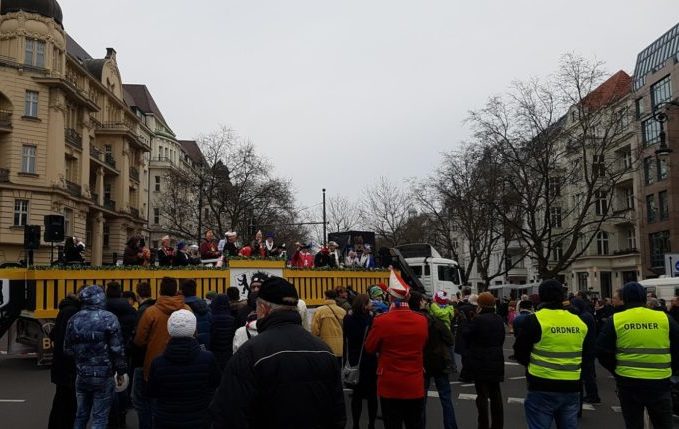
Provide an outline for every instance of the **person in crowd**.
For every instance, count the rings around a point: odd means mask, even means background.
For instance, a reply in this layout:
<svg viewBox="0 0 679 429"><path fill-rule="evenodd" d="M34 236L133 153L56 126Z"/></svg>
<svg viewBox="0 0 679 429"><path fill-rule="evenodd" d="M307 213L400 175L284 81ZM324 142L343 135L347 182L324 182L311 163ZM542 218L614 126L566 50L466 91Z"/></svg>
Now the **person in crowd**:
<svg viewBox="0 0 679 429"><path fill-rule="evenodd" d="M662 304L660 299L656 298L648 298L647 303L647 307L653 310L665 312L666 311L666 307Z"/></svg>
<svg viewBox="0 0 679 429"><path fill-rule="evenodd" d="M517 313L516 309L518 304L518 302L514 300L511 300L508 304L507 316L505 321L507 325L509 328L509 333L513 335L513 323Z"/></svg>
<svg viewBox="0 0 679 429"><path fill-rule="evenodd" d="M343 309L348 312L352 309L352 304L349 298L349 293L347 288L343 286L340 286L335 289L337 296L335 300L337 305Z"/></svg>
<svg viewBox="0 0 679 429"><path fill-rule="evenodd" d="M322 306L318 307L313 315L311 325L311 333L324 341L331 348L338 360L340 367L342 362L343 352L343 331L342 333L343 320L347 312L337 305L335 300L338 296L334 290L325 290L325 300Z"/></svg>
<svg viewBox="0 0 679 429"><path fill-rule="evenodd" d="M221 254L218 250L217 246L218 244L214 237L213 231L209 229L205 232L205 237L203 241L200 245L200 255L202 260L210 260L220 258Z"/></svg>
<svg viewBox="0 0 679 429"><path fill-rule="evenodd" d="M309 244L304 246L301 250L301 255L303 268L314 268L314 257L311 253L311 245Z"/></svg>
<svg viewBox="0 0 679 429"><path fill-rule="evenodd" d="M257 257L266 257L266 249L262 231L258 230L256 233L255 238L251 243L250 246L252 250L252 256Z"/></svg>
<svg viewBox="0 0 679 429"><path fill-rule="evenodd" d="M108 417L116 384L122 384L127 368L120 325L115 315L105 310L105 294L102 288L96 285L90 285L81 290L79 297L83 308L68 321L64 342L64 353L74 356L76 366L76 384L77 412L73 429L85 429L91 416L91 429L106 429L108 424Z"/></svg>
<svg viewBox="0 0 679 429"><path fill-rule="evenodd" d="M533 305L532 301L528 300L521 300L518 305L518 313L513 322L513 333L514 337L518 337L518 332L522 327L529 315L533 314Z"/></svg>
<svg viewBox="0 0 679 429"><path fill-rule="evenodd" d="M336 241L331 241L328 243L329 255L329 266L333 268L339 268L344 266L344 262L338 249L339 247Z"/></svg>
<svg viewBox="0 0 679 429"><path fill-rule="evenodd" d="M145 310L149 307L155 304L155 299L152 298L150 283L144 281L138 283L136 287L136 291L139 301L137 312L138 320Z"/></svg>
<svg viewBox="0 0 679 429"><path fill-rule="evenodd" d="M334 354L326 344L303 329L297 307L298 294L294 286L282 278L272 276L261 285L257 299L258 335L249 340L239 348L225 368L221 383L210 406L214 429L236 428L267 429L320 428L337 429L344 428L346 421L344 395L339 375L340 369Z"/></svg>
<svg viewBox="0 0 679 429"><path fill-rule="evenodd" d="M254 256L252 248L250 245L246 245L239 249L238 255L239 257L243 257L248 258Z"/></svg>
<svg viewBox="0 0 679 429"><path fill-rule="evenodd" d="M352 250L351 249L348 253L346 258L344 264L347 267L359 267L360 265L360 260L358 256L356 251Z"/></svg>
<svg viewBox="0 0 679 429"><path fill-rule="evenodd" d="M218 296L218 292L213 290L210 290L205 294L204 299L208 306L209 307L211 308L212 303L217 296Z"/></svg>
<svg viewBox="0 0 679 429"><path fill-rule="evenodd" d="M256 301L259 290L263 282L267 280L269 276L264 272L259 271L254 273L251 277L246 305L242 307L236 317L236 327L244 326L250 314L256 311Z"/></svg>
<svg viewBox="0 0 679 429"><path fill-rule="evenodd" d="M295 251L292 256L290 262L290 266L297 268L304 268L304 260L303 256L302 251L305 246L300 242L295 242Z"/></svg>
<svg viewBox="0 0 679 429"><path fill-rule="evenodd" d="M127 300L131 307L132 306L136 313L136 308L138 304L138 299L136 294L132 291L123 291L122 293L122 297ZM135 325L136 327L136 322Z"/></svg>
<svg viewBox="0 0 679 429"><path fill-rule="evenodd" d="M194 265L191 256L187 252L187 247L185 241L179 241L177 244L177 249L174 255L173 266L183 266Z"/></svg>
<svg viewBox="0 0 679 429"><path fill-rule="evenodd" d="M379 314L386 313L389 309L388 305L384 301L384 291L377 284L369 288L369 294L371 301L371 306L373 314Z"/></svg>
<svg viewBox="0 0 679 429"><path fill-rule="evenodd" d="M535 314L528 316L524 325L519 332L513 347L516 360L527 368L528 393L524 402L525 414L529 429L550 429L554 420L560 429L576 429L578 424L577 419L580 408L581 370L582 356L588 354L586 338L588 330L587 325L578 317L563 308L564 291L560 282L550 279L542 282L539 287L541 307Z"/></svg>
<svg viewBox="0 0 679 429"><path fill-rule="evenodd" d="M679 323L679 297L675 296L672 300L671 303L671 307L669 311L669 315L677 322Z"/></svg>
<svg viewBox="0 0 679 429"><path fill-rule="evenodd" d="M460 355L461 366L459 378L459 381L467 383L472 383L473 381L466 368L468 366L468 362L466 342L462 335L465 326L473 320L477 313L477 303L478 295L472 294L469 288L470 295L466 295L463 289L463 297L467 297L458 306L458 327L456 333L454 350L455 354Z"/></svg>
<svg viewBox="0 0 679 429"><path fill-rule="evenodd" d="M227 289L226 294L229 300L229 305L231 313L234 317L237 317L238 313L247 305L246 301L242 301L239 289L236 287L232 286Z"/></svg>
<svg viewBox="0 0 679 429"><path fill-rule="evenodd" d="M196 336L199 343L209 350L210 346L212 315L206 301L196 296L197 286L194 279L183 279L180 284L181 293L184 298L184 304L188 305L195 316L197 320L197 331Z"/></svg>
<svg viewBox="0 0 679 429"><path fill-rule="evenodd" d="M135 346L145 348L142 377L134 377L133 394L133 403L139 417L139 429L151 429L152 415L152 407L150 398L146 394L146 384L148 380L151 362L163 352L170 338L167 328L167 321L173 312L182 309L191 310L184 302L183 296L177 295L177 279L165 277L161 280L159 291L160 295L155 303L143 311L140 317L134 339Z"/></svg>
<svg viewBox="0 0 679 429"><path fill-rule="evenodd" d="M73 429L77 409L76 390L76 367L74 357L63 352L67 325L69 321L81 308L80 302L75 294L70 294L59 303L57 316L53 328L50 333L50 338L53 343L53 352L52 365L50 369L51 381L56 387L49 418L48 429Z"/></svg>
<svg viewBox="0 0 679 429"><path fill-rule="evenodd" d="M314 267L319 268L330 267L330 261L329 250L326 246L322 246L316 254L314 258Z"/></svg>
<svg viewBox="0 0 679 429"><path fill-rule="evenodd" d="M359 259L359 266L364 268L371 269L376 267L375 259L372 253L372 249L370 245L365 245L364 250L362 254Z"/></svg>
<svg viewBox="0 0 679 429"><path fill-rule="evenodd" d="M65 263L70 264L83 264L85 261L83 255L85 251L85 245L79 238L75 237L67 237L65 241L64 252L64 259Z"/></svg>
<svg viewBox="0 0 679 429"><path fill-rule="evenodd" d="M604 300L600 300L598 305L595 309L595 318L597 325L597 332L600 332L604 325L610 318L614 313L614 307L610 298L605 298Z"/></svg>
<svg viewBox="0 0 679 429"><path fill-rule="evenodd" d="M636 282L631 282L624 285L622 292L625 310L615 313L604 327L597 340L596 351L599 363L615 377L623 418L627 429L640 429L644 427L644 413L646 409L654 429L668 429L673 427L672 408L673 409L670 377L679 370L679 325L669 315L645 307L646 297L643 286Z"/></svg>
<svg viewBox="0 0 679 429"><path fill-rule="evenodd" d="M128 346L130 343L136 326L137 318L137 312L130 304L128 300L122 296L122 288L119 282L113 281L106 284L106 310L115 315L119 323L121 331L124 350L126 356L130 356ZM114 393L114 395L109 417L109 426L118 427L126 427L126 415L129 399L126 391Z"/></svg>
<svg viewBox="0 0 679 429"><path fill-rule="evenodd" d="M408 305L409 287L397 278L390 282L388 292L392 300L390 311L375 318L365 343L365 351L378 355L378 373L377 389L381 404L385 429L400 429L405 422L406 429L423 429L423 419L425 390L423 380L424 357L423 352L428 336L428 322L426 317L410 310Z"/></svg>
<svg viewBox="0 0 679 429"><path fill-rule="evenodd" d="M455 314L454 306L449 305L448 295L444 290L439 290L434 295L434 302L429 306L429 311L432 316L438 319L451 331Z"/></svg>
<svg viewBox="0 0 679 429"><path fill-rule="evenodd" d="M123 259L123 265L128 266L140 266L145 264L146 258L144 244L142 237L138 235L134 235L127 240L126 246L124 250Z"/></svg>
<svg viewBox="0 0 679 429"><path fill-rule="evenodd" d="M596 380L595 361L596 357L595 350L595 345L597 329L596 322L593 315L587 311L589 306L580 298L576 297L571 300L571 306L570 311L579 316L586 325L588 329L588 333L585 340L588 345L585 350L590 351L582 356L582 380L584 385L585 395L583 398L583 402L594 404L602 403L598 393L598 386Z"/></svg>
<svg viewBox="0 0 679 429"><path fill-rule="evenodd" d="M443 413L443 429L458 429L452 400L449 376L452 366L452 360L449 350L453 343L452 333L442 321L432 316L427 309L428 303L427 297L418 292L412 291L408 302L411 310L426 316L428 323L428 338L424 350L424 388L428 392L432 377L434 379ZM426 427L426 408L422 418ZM427 399L425 395L425 403Z"/></svg>
<svg viewBox="0 0 679 429"><path fill-rule="evenodd" d="M133 369L131 381L132 385L132 402L135 409L138 410L144 405L136 402L138 398L143 397L140 389L144 386L143 375L143 368L146 351L146 347L139 347L133 341L129 343L130 359L130 367ZM156 300L152 298L151 289L149 282L142 281L136 285L136 291L139 298L139 303L136 315L137 324L135 326L135 333L138 322L145 311L155 304ZM151 426L151 414L143 415L138 413L139 428L147 428ZM141 420L146 416L149 420L145 421Z"/></svg>
<svg viewBox="0 0 679 429"><path fill-rule="evenodd" d="M210 351L212 351L219 367L222 371L232 354L232 350L233 340L236 328L235 323L235 317L232 310L229 297L225 294L219 294L214 300L211 306L212 319L210 337Z"/></svg>
<svg viewBox="0 0 679 429"><path fill-rule="evenodd" d="M298 312L302 320L302 326L305 330L309 331L311 330L310 325L307 308L306 302L300 298L298 300L297 309L298 307Z"/></svg>
<svg viewBox="0 0 679 429"><path fill-rule="evenodd" d="M277 245L278 254L278 258L282 260L287 261L288 257L287 249L285 243L281 243Z"/></svg>
<svg viewBox="0 0 679 429"><path fill-rule="evenodd" d="M505 328L503 319L495 313L496 299L490 292L482 292L478 298L477 316L464 327L462 334L467 345L468 365L470 376L474 381L475 387L477 393L476 404L478 412L478 429L502 429L504 420L503 413L503 402L500 384L504 379L504 358L503 347L505 339ZM490 403L490 418L488 411Z"/></svg>
<svg viewBox="0 0 679 429"><path fill-rule="evenodd" d="M278 246L274 242L274 234L271 232L267 232L266 237L264 243L264 256L270 258L276 258L280 256L280 250Z"/></svg>
<svg viewBox="0 0 679 429"><path fill-rule="evenodd" d="M157 251L158 265L162 267L172 266L174 264L175 256L175 250L170 244L170 235L164 235L161 240L161 247Z"/></svg>
<svg viewBox="0 0 679 429"><path fill-rule="evenodd" d="M508 323L509 312L510 304L510 300L507 298L501 298L503 299L498 298L496 302L496 312L503 320L507 325Z"/></svg>
<svg viewBox="0 0 679 429"><path fill-rule="evenodd" d="M377 360L375 355L367 353L364 349L364 345L368 330L372 324L371 305L369 295L361 294L355 298L350 311L344 319L342 328L344 340L346 347L346 357L348 364L353 367L359 366L359 382L352 390L351 407L353 429L359 429L359 423L362 412L362 404L365 399L368 405L368 429L374 429L378 409L377 390Z"/></svg>
<svg viewBox="0 0 679 429"><path fill-rule="evenodd" d="M246 321L244 326L239 327L235 332L233 339L232 348L232 354L235 354L240 347L247 341L258 334L257 327L257 313L251 313Z"/></svg>
<svg viewBox="0 0 679 429"><path fill-rule="evenodd" d="M222 377L213 353L203 350L194 336L196 329L196 318L192 312L187 310L178 310L171 314L167 322L167 328L170 338L166 348L161 355L155 358L151 364L147 388L149 397L154 398L153 415L154 428L186 428L209 429L208 404Z"/></svg>
<svg viewBox="0 0 679 429"><path fill-rule="evenodd" d="M240 249L238 245L237 246L238 235L235 231L230 231L226 233L226 242L224 246L224 255L228 257L234 257L238 256Z"/></svg>

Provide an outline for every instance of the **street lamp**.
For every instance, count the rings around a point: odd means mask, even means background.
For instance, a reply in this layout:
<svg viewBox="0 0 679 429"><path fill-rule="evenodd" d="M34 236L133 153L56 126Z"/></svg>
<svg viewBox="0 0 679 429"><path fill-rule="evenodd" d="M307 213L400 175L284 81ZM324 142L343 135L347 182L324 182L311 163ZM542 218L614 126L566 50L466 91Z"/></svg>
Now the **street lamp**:
<svg viewBox="0 0 679 429"><path fill-rule="evenodd" d="M324 188L322 189L323 197L323 246L326 246L327 236L327 230L326 209L326 189Z"/></svg>
<svg viewBox="0 0 679 429"><path fill-rule="evenodd" d="M666 135L664 129L664 123L667 122L668 116L661 109L663 110L669 106L679 106L679 102L673 100L661 104L657 106L653 113L654 120L660 124L659 140L660 140L658 149L655 150L656 156L664 156L668 155L674 151L668 147L666 140Z"/></svg>

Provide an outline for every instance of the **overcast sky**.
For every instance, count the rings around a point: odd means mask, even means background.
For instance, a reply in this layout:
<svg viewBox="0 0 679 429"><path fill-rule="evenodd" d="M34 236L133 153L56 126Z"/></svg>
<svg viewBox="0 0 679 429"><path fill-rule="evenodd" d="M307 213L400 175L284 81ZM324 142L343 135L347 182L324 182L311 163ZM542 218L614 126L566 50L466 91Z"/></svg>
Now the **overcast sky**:
<svg viewBox="0 0 679 429"><path fill-rule="evenodd" d="M383 174L398 183L409 177L428 175L438 165L441 153L455 148L468 134L463 123L469 109L478 108L489 96L503 92L513 80L553 72L562 53L571 51L603 60L611 73L621 69L632 74L637 53L679 21L678 0L469 0L360 0L192 0L117 0L110 2L87 0L60 0L66 30L94 57L104 57L106 47L115 47L123 82L147 84L170 126L180 139L191 139L226 124L254 141L258 149L275 164L277 174L292 179L300 206L311 206L321 199L321 187L327 187L329 195L339 194L358 199L362 189Z"/></svg>

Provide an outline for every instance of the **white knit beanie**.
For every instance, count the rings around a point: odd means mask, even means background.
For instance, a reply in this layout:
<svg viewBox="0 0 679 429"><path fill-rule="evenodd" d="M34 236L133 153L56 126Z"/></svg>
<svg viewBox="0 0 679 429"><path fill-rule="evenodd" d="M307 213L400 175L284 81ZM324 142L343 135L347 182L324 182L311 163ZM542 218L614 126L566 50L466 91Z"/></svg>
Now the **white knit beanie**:
<svg viewBox="0 0 679 429"><path fill-rule="evenodd" d="M168 332L171 337L193 337L196 331L196 318L192 312L184 309L172 313L168 320L167 324Z"/></svg>

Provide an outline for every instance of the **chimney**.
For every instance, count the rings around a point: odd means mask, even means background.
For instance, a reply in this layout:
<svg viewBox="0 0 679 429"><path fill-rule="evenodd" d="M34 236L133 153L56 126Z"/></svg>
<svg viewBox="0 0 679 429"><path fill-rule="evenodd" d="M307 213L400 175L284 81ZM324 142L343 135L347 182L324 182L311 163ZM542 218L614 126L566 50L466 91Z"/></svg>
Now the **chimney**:
<svg viewBox="0 0 679 429"><path fill-rule="evenodd" d="M116 52L114 48L109 48L111 47L107 48L107 53L105 58L108 59L113 59L115 62L116 58Z"/></svg>

